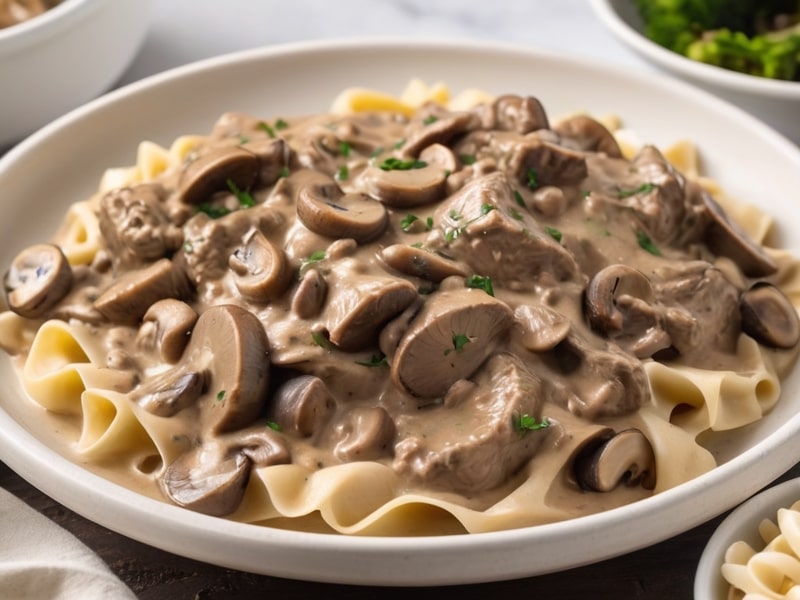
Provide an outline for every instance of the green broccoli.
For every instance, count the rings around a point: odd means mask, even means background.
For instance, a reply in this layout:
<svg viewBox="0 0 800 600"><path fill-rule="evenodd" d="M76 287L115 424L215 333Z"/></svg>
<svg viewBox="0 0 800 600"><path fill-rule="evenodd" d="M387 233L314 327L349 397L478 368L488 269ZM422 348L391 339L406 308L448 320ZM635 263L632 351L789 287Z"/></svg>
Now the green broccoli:
<svg viewBox="0 0 800 600"><path fill-rule="evenodd" d="M645 24L645 34L656 43L698 61L749 74L776 79L800 81L800 0L634 0Z"/></svg>

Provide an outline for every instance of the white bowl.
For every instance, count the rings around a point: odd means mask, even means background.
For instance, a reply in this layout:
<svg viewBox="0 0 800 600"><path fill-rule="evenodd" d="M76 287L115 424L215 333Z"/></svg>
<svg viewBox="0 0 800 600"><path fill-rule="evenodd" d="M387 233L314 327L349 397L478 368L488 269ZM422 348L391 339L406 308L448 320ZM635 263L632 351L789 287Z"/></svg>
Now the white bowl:
<svg viewBox="0 0 800 600"><path fill-rule="evenodd" d="M726 552L730 545L739 540L747 542L756 550L763 548L764 543L758 532L758 525L764 518L776 522L778 508L787 508L800 499L800 478L795 478L770 488L754 496L735 509L719 525L709 540L701 556L695 576L694 589L694 600L716 600L727 597L728 584L720 573Z"/></svg>
<svg viewBox="0 0 800 600"><path fill-rule="evenodd" d="M180 134L208 132L219 115L232 109L270 118L325 111L342 88L358 85L399 93L414 76L429 82L444 81L455 91L476 87L498 94L509 92L537 95L552 116L584 109L599 115L615 112L646 141L664 145L686 137L697 141L706 170L737 197L759 203L782 223L794 223L795 196L800 165L800 149L749 115L712 96L682 83L574 58L510 45L397 40L324 42L270 47L217 58L149 78L89 103L28 137L0 160L0 209L0 264L7 265L21 247L50 238L69 204L94 192L104 168L134 163L138 143L145 138L167 146ZM784 381L784 397L764 420L719 439L712 448L722 464L711 472L663 493L625 507L569 521L509 531L444 537L402 538L349 537L280 530L232 522L192 512L141 495L110 482L67 460L48 445L45 424L19 408L24 401L8 358L0 359L0 380L7 382L0 393L0 459L50 496L79 513L107 527L170 552L229 567L276 576L322 581L382 585L424 585L480 582L535 575L597 561L650 545L700 524L734 506L788 470L800 455L800 369ZM800 228L779 227L781 245L800 247Z"/></svg>
<svg viewBox="0 0 800 600"><path fill-rule="evenodd" d="M143 41L148 25L150 0L64 0L61 4L32 19L0 30L0 80L3 84L0 96L0 148L17 141L55 118L95 97L109 88L131 62Z"/></svg>
<svg viewBox="0 0 800 600"><path fill-rule="evenodd" d="M667 49L648 39L642 32L643 22L632 0L591 0L591 4L597 16L619 40L652 64L668 73L677 76L720 96L752 113L793 141L800 144L800 83L796 82L773 80L744 74L695 61Z"/></svg>

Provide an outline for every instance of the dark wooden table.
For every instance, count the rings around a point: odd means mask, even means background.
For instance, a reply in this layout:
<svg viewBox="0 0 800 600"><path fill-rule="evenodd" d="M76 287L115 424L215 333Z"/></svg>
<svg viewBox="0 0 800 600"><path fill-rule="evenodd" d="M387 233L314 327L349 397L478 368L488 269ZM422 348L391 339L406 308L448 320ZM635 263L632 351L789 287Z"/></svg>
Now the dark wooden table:
<svg viewBox="0 0 800 600"><path fill-rule="evenodd" d="M310 583L258 575L222 568L174 555L124 537L77 515L34 488L4 464L0 462L0 485L76 536L97 553L124 582L143 600L233 600L250 598L295 599L378 598L382 600L407 599L410 594L417 600L458 596L459 600L510 598L562 599L579 598L626 600L642 599L675 600L692 598L694 572L705 543L724 515L666 541L640 551L591 565L557 573L517 580L477 585L414 589L367 587ZM796 466L779 480L800 476L800 464Z"/></svg>

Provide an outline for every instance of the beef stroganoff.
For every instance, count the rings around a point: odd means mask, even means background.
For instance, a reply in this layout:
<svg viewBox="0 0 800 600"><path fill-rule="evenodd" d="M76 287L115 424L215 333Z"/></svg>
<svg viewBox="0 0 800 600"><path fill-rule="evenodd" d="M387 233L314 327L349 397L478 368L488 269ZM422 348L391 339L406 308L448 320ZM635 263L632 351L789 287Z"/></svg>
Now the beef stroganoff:
<svg viewBox="0 0 800 600"><path fill-rule="evenodd" d="M208 134L179 137L169 149L144 141L135 167L108 170L95 197L73 203L53 241L23 249L4 278L9 311L0 315L0 345L15 357L32 409L59 416L72 458L133 489L203 513L266 525L368 535L437 534L498 530L563 520L626 504L676 486L717 466L713 456L697 441L704 432L734 429L760 419L779 400L781 376L793 365L799 336L797 260L765 244L770 220L754 208L733 203L698 173L691 146L631 145L629 135L584 114L552 118L535 97L469 92L451 98L446 87L413 83L400 98L352 88L335 100L331 112L312 116L223 114Z"/></svg>

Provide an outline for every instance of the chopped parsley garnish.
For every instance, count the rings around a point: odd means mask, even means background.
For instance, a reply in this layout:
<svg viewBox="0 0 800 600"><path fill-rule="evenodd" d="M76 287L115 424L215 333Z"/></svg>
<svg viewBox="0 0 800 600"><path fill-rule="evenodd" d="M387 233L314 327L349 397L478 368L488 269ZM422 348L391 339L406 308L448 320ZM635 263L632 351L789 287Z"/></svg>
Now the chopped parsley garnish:
<svg viewBox="0 0 800 600"><path fill-rule="evenodd" d="M216 205L209 203L201 203L197 208L197 212L201 212L206 214L212 219L216 219L224 216L232 212L227 208L223 206Z"/></svg>
<svg viewBox="0 0 800 600"><path fill-rule="evenodd" d="M514 190L513 194L515 200L518 205L522 207L526 207L526 205L524 199L522 195L518 190Z"/></svg>
<svg viewBox="0 0 800 600"><path fill-rule="evenodd" d="M460 155L459 157L461 161L464 165L471 165L475 163L477 159L475 155L469 154L463 154L465 155Z"/></svg>
<svg viewBox="0 0 800 600"><path fill-rule="evenodd" d="M378 165L380 169L385 171L400 170L410 170L423 168L427 166L427 162L414 159L405 160L394 157L387 158Z"/></svg>
<svg viewBox="0 0 800 600"><path fill-rule="evenodd" d="M480 210L481 216L485 216L486 215L493 210L495 210L495 206L491 204L486 203L481 205L481 209Z"/></svg>
<svg viewBox="0 0 800 600"><path fill-rule="evenodd" d="M311 335L313 342L322 348L329 351L333 350L334 348L333 344L330 341L326 332L314 331Z"/></svg>
<svg viewBox="0 0 800 600"><path fill-rule="evenodd" d="M340 156L345 157L350 157L351 147L349 143L345 141L341 141L339 144L339 152Z"/></svg>
<svg viewBox="0 0 800 600"><path fill-rule="evenodd" d="M398 140L395 144L393 144L394 149L399 149L404 145L406 141L404 137L403 139Z"/></svg>
<svg viewBox="0 0 800 600"><path fill-rule="evenodd" d="M636 195L642 193L648 193L652 191L656 186L651 183L644 183L636 188L632 189L618 189L618 197L621 199Z"/></svg>
<svg viewBox="0 0 800 600"><path fill-rule="evenodd" d="M216 395L217 402L218 401L222 401L224 398L226 393L225 390L220 390Z"/></svg>
<svg viewBox="0 0 800 600"><path fill-rule="evenodd" d="M267 427L275 431L281 431L281 425L274 421L267 421L266 424Z"/></svg>
<svg viewBox="0 0 800 600"><path fill-rule="evenodd" d="M461 216L455 209L450 209L452 210L448 213L448 217L452 220L456 221L462 218L462 214Z"/></svg>
<svg viewBox="0 0 800 600"><path fill-rule="evenodd" d="M184 242L183 247L183 251L187 254L192 254L194 249L193 246L192 242L188 240Z"/></svg>
<svg viewBox="0 0 800 600"><path fill-rule="evenodd" d="M539 185L538 178L538 172L533 168L529 168L526 172L526 179L528 188L532 190L536 189Z"/></svg>
<svg viewBox="0 0 800 600"><path fill-rule="evenodd" d="M257 125L257 128L267 133L271 139L276 137L274 128L264 121L260 121Z"/></svg>
<svg viewBox="0 0 800 600"><path fill-rule="evenodd" d="M465 279L465 285L469 288L481 289L491 296L494 296L493 284L491 278L478 275L472 275Z"/></svg>
<svg viewBox="0 0 800 600"><path fill-rule="evenodd" d="M428 216L425 221L426 225L426 229L428 230L432 229L433 225L433 218L432 216Z"/></svg>
<svg viewBox="0 0 800 600"><path fill-rule="evenodd" d="M378 367L388 365L388 359L384 354L380 353L378 354L374 354L367 360L358 360L354 363L364 366L369 367Z"/></svg>
<svg viewBox="0 0 800 600"><path fill-rule="evenodd" d="M239 137L239 143L243 145L243 144L247 144L250 140L249 136L241 135Z"/></svg>
<svg viewBox="0 0 800 600"><path fill-rule="evenodd" d="M308 268L310 266L325 259L326 257L326 252L322 250L313 253L308 257L302 260L300 265L299 274L302 278L302 276Z"/></svg>
<svg viewBox="0 0 800 600"><path fill-rule="evenodd" d="M452 339L452 348L447 348L444 352L445 356L449 354L453 351L457 353L462 352L467 344L471 342L470 338L464 334L453 334Z"/></svg>
<svg viewBox="0 0 800 600"><path fill-rule="evenodd" d="M419 249L422 249L423 247L423 243L421 242L418 242L411 244L411 247Z"/></svg>
<svg viewBox="0 0 800 600"><path fill-rule="evenodd" d="M412 230L414 223L420 220L420 218L413 214L407 214L400 222L400 226L403 231L408 232ZM425 220L425 226L426 230L430 230L433 226L433 216L428 216Z"/></svg>
<svg viewBox="0 0 800 600"><path fill-rule="evenodd" d="M349 175L349 169L347 165L341 165L338 169L335 178L340 181L348 180Z"/></svg>
<svg viewBox="0 0 800 600"><path fill-rule="evenodd" d="M524 219L524 215L522 214L514 208L510 206L509 211L509 215L514 219L520 221Z"/></svg>
<svg viewBox="0 0 800 600"><path fill-rule="evenodd" d="M637 230L636 235L637 241L639 246L651 254L656 256L660 256L662 254L658 248L653 242L649 236L645 231L641 230Z"/></svg>
<svg viewBox="0 0 800 600"><path fill-rule="evenodd" d="M561 242L562 238L562 234L561 231L553 227L545 226L544 229L552 238L558 242Z"/></svg>
<svg viewBox="0 0 800 600"><path fill-rule="evenodd" d="M521 433L526 433L530 431L545 429L551 425L550 421L546 417L539 421L534 417L526 413L522 415L514 417L514 426L517 431Z"/></svg>
<svg viewBox="0 0 800 600"><path fill-rule="evenodd" d="M281 130L285 129L289 127L289 123L283 119L282 118L278 118L275 123L275 129L280 130Z"/></svg>
<svg viewBox="0 0 800 600"><path fill-rule="evenodd" d="M280 171L279 173L279 177L284 178L288 177L290 174L290 170L288 166L283 166Z"/></svg>
<svg viewBox="0 0 800 600"><path fill-rule="evenodd" d="M429 115L423 120L423 124L425 125L429 125L437 121L438 117L434 115Z"/></svg>
<svg viewBox="0 0 800 600"><path fill-rule="evenodd" d="M238 200L240 205L243 207L249 208L255 206L255 202L251 194L247 191L239 189L237 185L230 179L227 179L226 183L229 190L235 195Z"/></svg>

